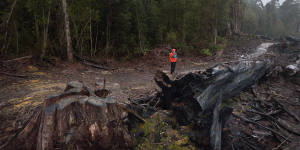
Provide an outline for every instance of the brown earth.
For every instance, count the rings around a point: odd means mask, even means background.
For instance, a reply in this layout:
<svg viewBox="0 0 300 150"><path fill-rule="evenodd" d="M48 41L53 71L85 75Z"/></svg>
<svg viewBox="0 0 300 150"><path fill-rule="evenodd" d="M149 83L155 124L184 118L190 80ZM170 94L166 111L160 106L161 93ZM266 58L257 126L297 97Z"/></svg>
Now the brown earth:
<svg viewBox="0 0 300 150"><path fill-rule="evenodd" d="M95 89L103 88L103 79L106 78L106 88L112 91L111 96L121 102L128 102L129 98L134 99L153 92L154 91L159 89L153 80L155 71L160 70L169 71L169 67L168 56L158 54L154 51L153 53L133 60L124 62L108 61L107 67L116 69L112 71L101 70L93 68L77 63L71 64L60 62L54 67L41 67L37 64L30 62L14 65L14 69L8 68L8 70L13 70L13 74L20 74L28 76L27 78L18 78L0 74L0 136L0 146L9 139L17 132L21 130L23 126L34 112L35 109L41 105L46 97L50 95L59 93L64 90L67 82L77 80L82 81L89 87ZM237 41L223 51L221 56L203 57L180 57L177 64L176 73L180 73L189 72L195 70L202 70L219 62L235 60L241 55L246 53L250 53L263 41L257 40L245 40L243 41ZM0 71L6 71L7 68L1 68Z"/></svg>

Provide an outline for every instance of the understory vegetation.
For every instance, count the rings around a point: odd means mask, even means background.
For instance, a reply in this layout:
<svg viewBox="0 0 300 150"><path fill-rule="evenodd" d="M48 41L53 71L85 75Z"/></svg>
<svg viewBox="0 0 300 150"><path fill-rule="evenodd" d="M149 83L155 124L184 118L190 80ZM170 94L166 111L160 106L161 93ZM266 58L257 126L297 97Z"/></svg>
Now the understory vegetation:
<svg viewBox="0 0 300 150"><path fill-rule="evenodd" d="M135 57L149 52L153 49L157 47L169 48L174 47L182 51L187 51L197 54L205 55L209 56L226 46L226 42L231 35L249 34L250 35L264 35L270 37L282 37L286 35L299 35L300 29L300 14L299 0L286 0L281 6L277 0L272 0L264 6L260 0L174 0L170 1L166 0L107 0L105 1L97 0L0 0L0 58L4 59L7 58L27 55L31 55L41 59L53 57L72 60L72 55L94 57L113 57L118 58L126 56Z"/></svg>

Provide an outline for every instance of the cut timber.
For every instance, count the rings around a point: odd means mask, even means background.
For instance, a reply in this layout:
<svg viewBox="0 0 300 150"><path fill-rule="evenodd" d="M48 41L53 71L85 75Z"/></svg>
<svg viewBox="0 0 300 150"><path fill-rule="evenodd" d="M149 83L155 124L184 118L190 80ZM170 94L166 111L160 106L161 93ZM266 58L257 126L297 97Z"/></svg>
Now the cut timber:
<svg viewBox="0 0 300 150"><path fill-rule="evenodd" d="M39 150L54 149L75 149L79 150L90 149L127 149L132 146L131 136L129 134L124 121L127 117L127 112L123 110L121 104L116 103L113 99L105 98L105 99L94 96L94 94L80 82L75 81L68 84L64 92L61 94L49 97L21 132L19 132L16 136L5 148L10 149L35 149Z"/></svg>

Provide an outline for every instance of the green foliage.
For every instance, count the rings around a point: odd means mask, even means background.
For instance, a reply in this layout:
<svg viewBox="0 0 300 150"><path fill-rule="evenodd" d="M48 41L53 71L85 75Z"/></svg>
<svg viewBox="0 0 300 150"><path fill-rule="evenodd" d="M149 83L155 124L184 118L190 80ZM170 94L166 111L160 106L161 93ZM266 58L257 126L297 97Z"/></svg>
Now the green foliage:
<svg viewBox="0 0 300 150"><path fill-rule="evenodd" d="M226 44L227 43L227 39L225 37L217 36L217 43L220 44Z"/></svg>
<svg viewBox="0 0 300 150"><path fill-rule="evenodd" d="M256 15L259 15L255 13L253 9L249 8L246 8L244 11L243 15L242 24L241 30L251 34L255 34L258 28L259 28L258 23L258 16Z"/></svg>
<svg viewBox="0 0 300 150"><path fill-rule="evenodd" d="M224 30L226 22L230 21L230 1L220 0L206 0L202 1L194 0L175 0L171 1L163 0L144 1L132 0L125 0L119 1L109 0L105 1L95 0L77 0L75 1L67 0L73 49L77 55L86 55L90 56L103 55L109 55L117 58L127 56L132 57L143 54L161 44L170 44L184 50L204 41L212 42L212 31L211 24L217 17L219 30ZM16 49L18 43L18 48L24 51L27 47L35 51L38 56L43 44L45 32L44 30L48 19L47 14L50 7L50 17L47 54L65 57L65 47L64 26L63 22L64 18L61 7L61 1L43 0L23 0L18 1L9 28L10 44L8 49ZM13 0L5 0L0 3L1 10L0 15L2 22L6 19L10 10ZM0 35L0 42L4 41L4 37Z"/></svg>
<svg viewBox="0 0 300 150"><path fill-rule="evenodd" d="M208 49L209 49L213 51L217 51L221 50L221 46L212 42L212 43L209 44Z"/></svg>
<svg viewBox="0 0 300 150"><path fill-rule="evenodd" d="M174 45L176 43L177 39L176 33L174 32L168 32L167 34L166 41L170 44Z"/></svg>
<svg viewBox="0 0 300 150"><path fill-rule="evenodd" d="M212 53L210 49L202 49L201 52L202 55L208 56L212 56Z"/></svg>
<svg viewBox="0 0 300 150"><path fill-rule="evenodd" d="M298 0L285 0L281 6L277 0L271 0L268 4L264 6L254 1L249 0L245 0L243 7L243 14L241 18L241 30L246 33L264 35L272 37L280 37L288 35L294 35L297 31L297 29L300 24L300 3L295 2Z"/></svg>
<svg viewBox="0 0 300 150"><path fill-rule="evenodd" d="M188 126L183 127L182 126L180 130L176 130L175 127L177 125L175 117L171 117L165 114L165 112L159 111L158 111L149 118L147 118L145 123L138 126L130 131L133 136L132 136L134 141L135 147L135 149L140 150L191 150L195 149L195 145L194 147L190 142L189 137L185 134L183 133L188 133L192 128Z"/></svg>
<svg viewBox="0 0 300 150"><path fill-rule="evenodd" d="M178 47L183 54L188 51L196 53L203 49L208 49L212 51L216 51L222 48L226 43L226 37L232 18L232 14L233 0L153 0L149 1L135 0L108 0L104 1L98 0L67 0L73 51L78 55L86 55L91 57L100 56L112 56L118 58L122 57L133 58L144 54L158 46L169 44L173 47ZM0 0L0 49L1 47L0 55L18 54L16 55L29 54L40 55L45 39L44 35L47 36L46 44L47 42L46 55L52 56L56 56L64 58L66 54L65 50L66 46L64 30L64 17L60 0L18 0L10 19L8 25L6 25L14 0ZM252 0L243 0L239 15L240 27L242 32L254 35L258 34L276 37L284 36L290 34L296 34L300 29L300 3L295 3L295 0L287 0L280 6L273 0L265 6L260 5ZM210 44L214 42L214 34L215 28L217 31L217 45ZM48 34L45 34L45 29L49 25ZM50 20L48 25L48 13L50 10ZM5 31L9 32L5 37Z"/></svg>

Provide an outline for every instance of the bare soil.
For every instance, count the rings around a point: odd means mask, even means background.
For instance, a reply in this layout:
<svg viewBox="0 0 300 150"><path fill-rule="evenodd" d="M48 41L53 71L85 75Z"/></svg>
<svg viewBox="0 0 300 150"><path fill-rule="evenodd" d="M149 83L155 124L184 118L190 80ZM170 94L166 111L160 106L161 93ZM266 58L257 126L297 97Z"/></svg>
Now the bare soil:
<svg viewBox="0 0 300 150"><path fill-rule="evenodd" d="M158 89L153 79L154 77L154 73L158 70L163 70L168 72L170 67L168 56L153 53L133 60L124 62L108 61L108 68L116 68L114 71L109 71L97 69L77 63L71 64L60 62L55 66L51 67L41 67L37 64L30 62L14 65L14 69L8 68L1 68L0 71L13 70L13 74L20 74L28 76L27 78L18 78L0 74L0 140L0 146L4 143L16 133L21 130L23 126L34 112L43 102L46 97L50 95L60 93L65 87L67 82L77 80L82 81L89 87L95 89L99 89L103 88L103 80L106 79L106 89L112 90L111 97L121 102L127 103L129 98L134 99L153 92ZM243 54L252 52L257 46L263 42L259 40L245 40L243 41L237 41L229 47L223 50L222 55L209 57L179 57L176 68L176 73L178 74L195 70L203 70L220 62L235 60Z"/></svg>

